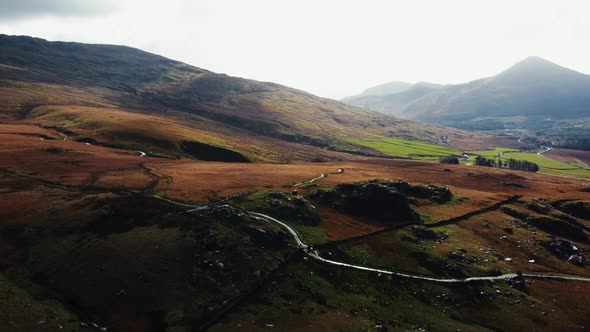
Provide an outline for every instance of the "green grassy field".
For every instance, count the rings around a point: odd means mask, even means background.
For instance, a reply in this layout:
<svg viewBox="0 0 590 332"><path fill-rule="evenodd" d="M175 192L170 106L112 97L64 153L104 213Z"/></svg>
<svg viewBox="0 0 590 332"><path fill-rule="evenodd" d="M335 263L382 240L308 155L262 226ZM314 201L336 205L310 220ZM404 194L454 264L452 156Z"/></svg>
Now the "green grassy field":
<svg viewBox="0 0 590 332"><path fill-rule="evenodd" d="M496 157L498 156L500 152L508 153L517 152L521 152L512 148L495 147L495 148L487 150L468 151L467 153L471 156L469 160L474 160L475 156L480 155L487 158L491 158Z"/></svg>
<svg viewBox="0 0 590 332"><path fill-rule="evenodd" d="M489 158L495 158L505 160L509 159L526 160L538 164L540 168L540 172L553 175L567 176L585 178L590 178L590 171L578 164L570 164L552 159L543 155L539 155L534 152L525 152L515 151L514 149L497 147L493 149L467 152L470 156L467 161L467 163L473 163L477 154ZM498 157L499 152L504 152L503 158Z"/></svg>
<svg viewBox="0 0 590 332"><path fill-rule="evenodd" d="M456 155L461 155L460 151L444 146L413 141L383 137L378 138L380 139L366 141L360 140L350 140L352 143L374 149L387 155L395 157L408 158L422 160L438 160L441 156Z"/></svg>

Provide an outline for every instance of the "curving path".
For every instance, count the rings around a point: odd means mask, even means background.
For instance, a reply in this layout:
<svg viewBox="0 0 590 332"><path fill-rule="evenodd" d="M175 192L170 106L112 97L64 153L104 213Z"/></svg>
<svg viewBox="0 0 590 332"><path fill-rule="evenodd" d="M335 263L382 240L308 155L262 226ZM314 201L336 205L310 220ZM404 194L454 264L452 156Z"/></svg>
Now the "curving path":
<svg viewBox="0 0 590 332"><path fill-rule="evenodd" d="M465 283L479 281L488 281L507 280L521 276L527 278L532 278L546 280L578 281L585 282L590 282L590 277L577 276L573 275L564 275L544 273L509 273L496 276L488 276L461 278L438 278L403 272L373 268L331 260L320 256L319 252L309 245L305 244L295 229L294 229L286 223L265 214L251 211L247 211L248 214L257 219L275 223L287 230L293 237L297 245L305 254L314 259L321 262L333 265L346 267L354 269L407 278L442 283ZM225 199L221 201L202 206L185 204L154 195L152 196L176 205L193 208L184 212L191 212L208 209L225 201L230 198ZM322 173L320 176L309 181L306 183L312 183L326 176Z"/></svg>
<svg viewBox="0 0 590 332"><path fill-rule="evenodd" d="M296 242L298 247L303 249L307 251L308 247L301 239L295 230L291 227L285 223L271 217L267 215L255 212L250 212L248 213L254 217L254 218L262 220L271 221L280 225L286 229L294 238Z"/></svg>
<svg viewBox="0 0 590 332"><path fill-rule="evenodd" d="M318 251L304 243L295 230L287 224L272 217L261 213L253 212L248 213L256 218L276 223L282 226L292 235L296 242L298 247L306 254L310 257L319 261L329 264L367 271L413 279L443 283L464 283L478 281L486 281L507 280L520 276L516 273L511 273L495 276L470 277L466 278L441 278L431 277L389 270L378 269L369 267L340 262L324 258L319 255ZM523 273L522 276L528 278L556 280L564 280L590 282L590 278L586 277L563 275L547 274Z"/></svg>
<svg viewBox="0 0 590 332"><path fill-rule="evenodd" d="M293 187L299 187L299 186L311 184L321 179L326 177L327 175L322 173L323 174L319 174L321 175L317 177L312 179L305 182L294 184ZM340 171L338 174L341 173Z"/></svg>
<svg viewBox="0 0 590 332"><path fill-rule="evenodd" d="M537 152L537 155L542 155L547 152L552 150L552 148L550 147L542 147L543 149L543 151Z"/></svg>

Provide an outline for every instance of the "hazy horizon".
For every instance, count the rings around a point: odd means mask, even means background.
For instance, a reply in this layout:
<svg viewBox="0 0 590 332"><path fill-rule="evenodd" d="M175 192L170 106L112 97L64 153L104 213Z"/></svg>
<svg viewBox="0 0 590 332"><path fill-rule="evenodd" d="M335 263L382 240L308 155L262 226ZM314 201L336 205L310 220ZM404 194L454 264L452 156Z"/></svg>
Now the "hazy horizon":
<svg viewBox="0 0 590 332"><path fill-rule="evenodd" d="M175 0L160 4L129 0L124 1L28 0L16 3L2 0L0 4L0 33L31 36L54 40L125 45L138 48L220 73L282 84L334 99L359 93L369 87L392 81L416 82L421 81L444 84L461 83L496 74L528 56L537 56L583 73L590 73L590 44L586 42L590 26L584 16L590 8L584 1L521 1L516 4L508 1L487 2L458 0L442 3L435 1L361 1L342 3L330 0L319 3L308 1L282 1L258 0L245 3L237 1L197 1Z"/></svg>

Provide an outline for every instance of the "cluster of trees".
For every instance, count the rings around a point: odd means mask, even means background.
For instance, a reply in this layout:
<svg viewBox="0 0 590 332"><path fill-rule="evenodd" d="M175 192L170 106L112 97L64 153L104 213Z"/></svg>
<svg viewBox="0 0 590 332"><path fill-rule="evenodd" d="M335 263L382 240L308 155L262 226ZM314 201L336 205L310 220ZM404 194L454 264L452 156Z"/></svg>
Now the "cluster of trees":
<svg viewBox="0 0 590 332"><path fill-rule="evenodd" d="M489 159L482 156L476 156L474 164L480 166L493 167L497 167L501 168L503 167L515 170L520 170L524 171L535 172L539 171L539 167L538 164L524 160L517 160L511 158L507 160L503 160L499 159L497 160L493 159Z"/></svg>
<svg viewBox="0 0 590 332"><path fill-rule="evenodd" d="M440 163L453 164L459 164L459 159L458 157L453 155L448 155L450 156L445 156L440 158L439 161Z"/></svg>
<svg viewBox="0 0 590 332"><path fill-rule="evenodd" d="M572 149L589 150L590 150L590 138L586 137L567 137L563 138L557 138L555 143L554 145L559 147Z"/></svg>

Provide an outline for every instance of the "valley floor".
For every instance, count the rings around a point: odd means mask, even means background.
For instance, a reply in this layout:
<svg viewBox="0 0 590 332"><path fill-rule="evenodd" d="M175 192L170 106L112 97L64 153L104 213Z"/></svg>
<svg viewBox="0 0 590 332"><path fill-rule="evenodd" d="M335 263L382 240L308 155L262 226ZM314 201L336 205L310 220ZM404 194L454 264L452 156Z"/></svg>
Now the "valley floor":
<svg viewBox="0 0 590 332"><path fill-rule="evenodd" d="M380 330L450 331L533 330L581 330L590 325L590 282L527 278L525 274L566 275L590 278L586 257L590 249L589 190L587 180L490 168L392 159L367 159L333 162L279 164L204 162L150 157L141 153L73 141L50 129L26 125L0 125L0 247L0 299L2 328L11 331L51 330L172 331L209 329L253 331L279 329L292 331L325 329L341 331ZM418 213L423 223L379 220L370 215L355 214L313 198L315 190L335 190L342 184L365 183L374 179L398 180L426 188L428 183L449 188L453 196L448 200L408 196L410 206ZM437 279L461 279L524 272L524 279L482 280L464 284L446 284L329 264L305 254L281 224L254 217L246 211L255 211L283 222L323 259ZM585 159L570 153L566 158Z"/></svg>

